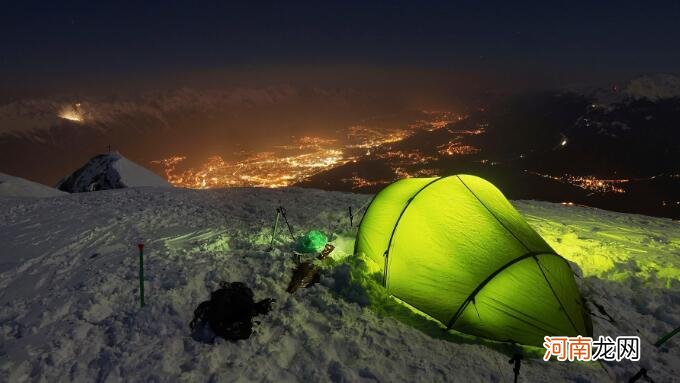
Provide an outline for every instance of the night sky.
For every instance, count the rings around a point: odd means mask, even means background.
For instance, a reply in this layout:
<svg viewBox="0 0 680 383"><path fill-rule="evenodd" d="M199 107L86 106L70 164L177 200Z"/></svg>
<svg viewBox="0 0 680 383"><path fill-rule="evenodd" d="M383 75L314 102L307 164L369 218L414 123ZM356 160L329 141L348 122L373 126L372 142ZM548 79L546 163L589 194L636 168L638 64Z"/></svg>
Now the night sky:
<svg viewBox="0 0 680 383"><path fill-rule="evenodd" d="M449 77L478 75L478 81L501 87L509 81L526 86L613 79L649 72L675 72L680 66L680 3L616 2L589 2L585 4L570 2L542 2L518 5L513 2L391 2L387 5L366 2L266 4L223 2L110 2L89 1L85 2L43 2L26 5L22 1L5 4L0 15L0 77L3 97L13 97L34 92L93 91L91 81L111 85L127 81L152 87L167 85L179 76L185 81L199 81L210 74L222 76L229 72L237 81L264 76L301 77L308 71L318 71L323 78L337 71L349 76L358 71L393 71L398 78L401 73L427 72Z"/></svg>

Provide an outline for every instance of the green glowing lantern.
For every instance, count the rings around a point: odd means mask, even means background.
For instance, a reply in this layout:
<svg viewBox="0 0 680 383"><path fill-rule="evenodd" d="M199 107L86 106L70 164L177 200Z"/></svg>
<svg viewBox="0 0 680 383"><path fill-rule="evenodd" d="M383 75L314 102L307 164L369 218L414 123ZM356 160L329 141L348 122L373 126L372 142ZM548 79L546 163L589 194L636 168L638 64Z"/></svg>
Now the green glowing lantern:
<svg viewBox="0 0 680 383"><path fill-rule="evenodd" d="M384 285L392 296L439 321L451 329L491 339L541 346L545 335L592 336L592 325L568 262L556 253L526 222L494 185L480 178L468 174L436 178L415 178L399 180L375 195L361 222L354 251L366 258L375 271L382 273Z"/></svg>
<svg viewBox="0 0 680 383"><path fill-rule="evenodd" d="M303 236L299 238L296 244L296 251L303 253L317 253L321 252L324 248L328 240L327 236L323 233L317 230L311 230Z"/></svg>

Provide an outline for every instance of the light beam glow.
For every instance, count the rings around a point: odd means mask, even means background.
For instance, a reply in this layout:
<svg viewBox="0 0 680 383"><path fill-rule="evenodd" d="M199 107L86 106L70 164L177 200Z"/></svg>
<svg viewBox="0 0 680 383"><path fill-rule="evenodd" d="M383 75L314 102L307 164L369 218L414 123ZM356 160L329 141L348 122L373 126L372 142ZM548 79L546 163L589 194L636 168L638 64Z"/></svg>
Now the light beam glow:
<svg viewBox="0 0 680 383"><path fill-rule="evenodd" d="M57 116L63 119L75 122L84 122L84 114L81 107L81 103L77 103L73 105L64 106L59 112Z"/></svg>

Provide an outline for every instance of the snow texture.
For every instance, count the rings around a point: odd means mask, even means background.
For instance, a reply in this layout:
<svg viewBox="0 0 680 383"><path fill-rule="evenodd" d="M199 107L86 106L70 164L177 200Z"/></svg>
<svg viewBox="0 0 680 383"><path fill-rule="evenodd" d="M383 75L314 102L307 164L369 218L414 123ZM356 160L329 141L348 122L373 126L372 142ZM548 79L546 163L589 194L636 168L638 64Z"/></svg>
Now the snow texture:
<svg viewBox="0 0 680 383"><path fill-rule="evenodd" d="M116 151L106 154L98 155L89 160L85 165L58 183L57 188L72 193L133 187L149 186L156 187L171 187L171 185L164 179L145 168L127 159Z"/></svg>
<svg viewBox="0 0 680 383"><path fill-rule="evenodd" d="M514 377L508 355L492 343L455 333L451 336L425 317L390 315L356 280L355 257L351 255L356 228L349 228L347 206L362 207L371 196L293 188L202 190L155 188L132 188L37 199L0 198L0 382L49 381L108 382L131 381L410 382L508 382ZM582 270L578 280L586 300L600 304L616 321L611 324L602 313L594 317L595 335L639 335L643 341L641 362L574 363L550 361L529 357L522 364L520 382L583 382L626 381L644 365L655 382L670 382L680 377L680 338L673 339L659 350L651 344L680 323L680 225L672 220L614 213L595 209L529 201L514 203L546 240ZM235 343L224 341L208 344L192 340L189 325L197 305L208 298L221 281L242 281L254 290L256 301L268 297L277 299L270 314L259 317L251 338ZM295 264L291 256L293 243L285 228L281 231L272 251L268 251L275 209L282 204L297 236L314 228L330 234L336 250L331 254L335 264L324 269L321 283L290 296L285 290ZM146 308L138 308L138 242L145 243ZM403 306L387 298L385 305Z"/></svg>
<svg viewBox="0 0 680 383"><path fill-rule="evenodd" d="M0 172L0 197L45 197L62 195L67 194L59 190L34 182L18 177L11 176Z"/></svg>

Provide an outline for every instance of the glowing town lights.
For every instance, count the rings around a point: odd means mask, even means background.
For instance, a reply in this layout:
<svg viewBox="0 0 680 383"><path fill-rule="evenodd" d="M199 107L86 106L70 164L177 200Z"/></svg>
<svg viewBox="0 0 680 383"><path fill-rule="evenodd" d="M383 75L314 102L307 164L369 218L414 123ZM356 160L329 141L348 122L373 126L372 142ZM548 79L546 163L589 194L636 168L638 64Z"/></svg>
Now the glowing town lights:
<svg viewBox="0 0 680 383"><path fill-rule="evenodd" d="M452 112L436 110L421 110L426 115L431 117L427 120L416 121L418 122L411 124L411 128L416 129L424 129L430 131L437 130L445 127L455 122L463 119L463 116L458 115Z"/></svg>
<svg viewBox="0 0 680 383"><path fill-rule="evenodd" d="M566 178L569 183L583 189L599 193L625 193L624 189L615 185L630 182L626 179L610 180L603 180L592 177L568 176Z"/></svg>
<svg viewBox="0 0 680 383"><path fill-rule="evenodd" d="M375 158L382 159L390 159L397 160L397 163L401 165L408 165L425 164L436 160L437 158L433 156L424 155L420 151L416 150L408 152L401 150L388 150L388 151L375 154Z"/></svg>
<svg viewBox="0 0 680 383"><path fill-rule="evenodd" d="M152 162L163 166L168 181L176 186L198 189L236 186L281 187L287 186L300 181L321 170L341 164L351 160L353 158L344 158L343 151L336 149L325 149L321 144L327 142L322 140L313 140L303 137L294 147L296 151L304 150L304 153L292 155L282 155L276 152L261 152L249 157L242 161L228 162L219 156L212 156L198 169L189 169L181 172L177 170L178 164L187 158L182 156L176 156Z"/></svg>
<svg viewBox="0 0 680 383"><path fill-rule="evenodd" d="M407 178L426 177L438 176L438 172L433 169L422 169L412 172L410 172L405 169L400 167L395 167L397 168L393 169L394 173L397 177L399 179Z"/></svg>
<svg viewBox="0 0 680 383"><path fill-rule="evenodd" d="M379 185L385 185L390 183L390 180L384 180L374 181L359 177L356 175L354 175L350 178L345 178L340 180L343 182L352 184L352 189L359 189Z"/></svg>
<svg viewBox="0 0 680 383"><path fill-rule="evenodd" d="M438 153L444 155L452 156L457 155L467 155L479 153L480 149L470 145L463 144L458 141L450 141L449 143L442 145L438 147Z"/></svg>
<svg viewBox="0 0 680 383"><path fill-rule="evenodd" d="M567 183L580 188L597 193L605 194L609 193L622 194L626 192L620 185L631 181L628 179L599 179L592 176L575 176L567 174L560 176L556 176L532 172L525 170L525 172L562 183Z"/></svg>
<svg viewBox="0 0 680 383"><path fill-rule="evenodd" d="M478 127L477 129L471 130L453 130L449 129L449 133L455 134L466 135L478 135L482 134L486 131L484 127Z"/></svg>
<svg viewBox="0 0 680 383"><path fill-rule="evenodd" d="M425 112L428 117L427 121L420 121L401 129L374 128L361 125L349 127L344 144L337 139L309 136L301 137L291 144L272 147L271 151L261 152L249 155L244 160L228 161L219 156L210 156L204 164L194 168L184 169L181 165L185 164L186 156L173 156L152 162L162 167L169 182L175 186L191 188L212 188L242 186L271 187L285 187L302 181L317 173L351 162L355 162L363 154L380 159L390 159L394 161L395 173L405 177L427 176L434 173L430 170L415 171L412 175L404 170L410 166L426 164L437 159L435 156L424 154L417 150L413 151L395 150L389 147L383 149L382 145L399 142L418 131L442 128L456 119L452 112ZM356 176L345 180L356 187L373 186L372 182ZM478 130L474 134L480 134L484 129ZM461 150L470 152L473 148ZM393 180L384 180L387 184Z"/></svg>
<svg viewBox="0 0 680 383"><path fill-rule="evenodd" d="M357 143L351 143L347 148L373 148L385 144L398 142L406 138L412 133L411 129L407 130L386 130L374 129L363 126L353 126L348 129L348 139L352 142L360 141Z"/></svg>

